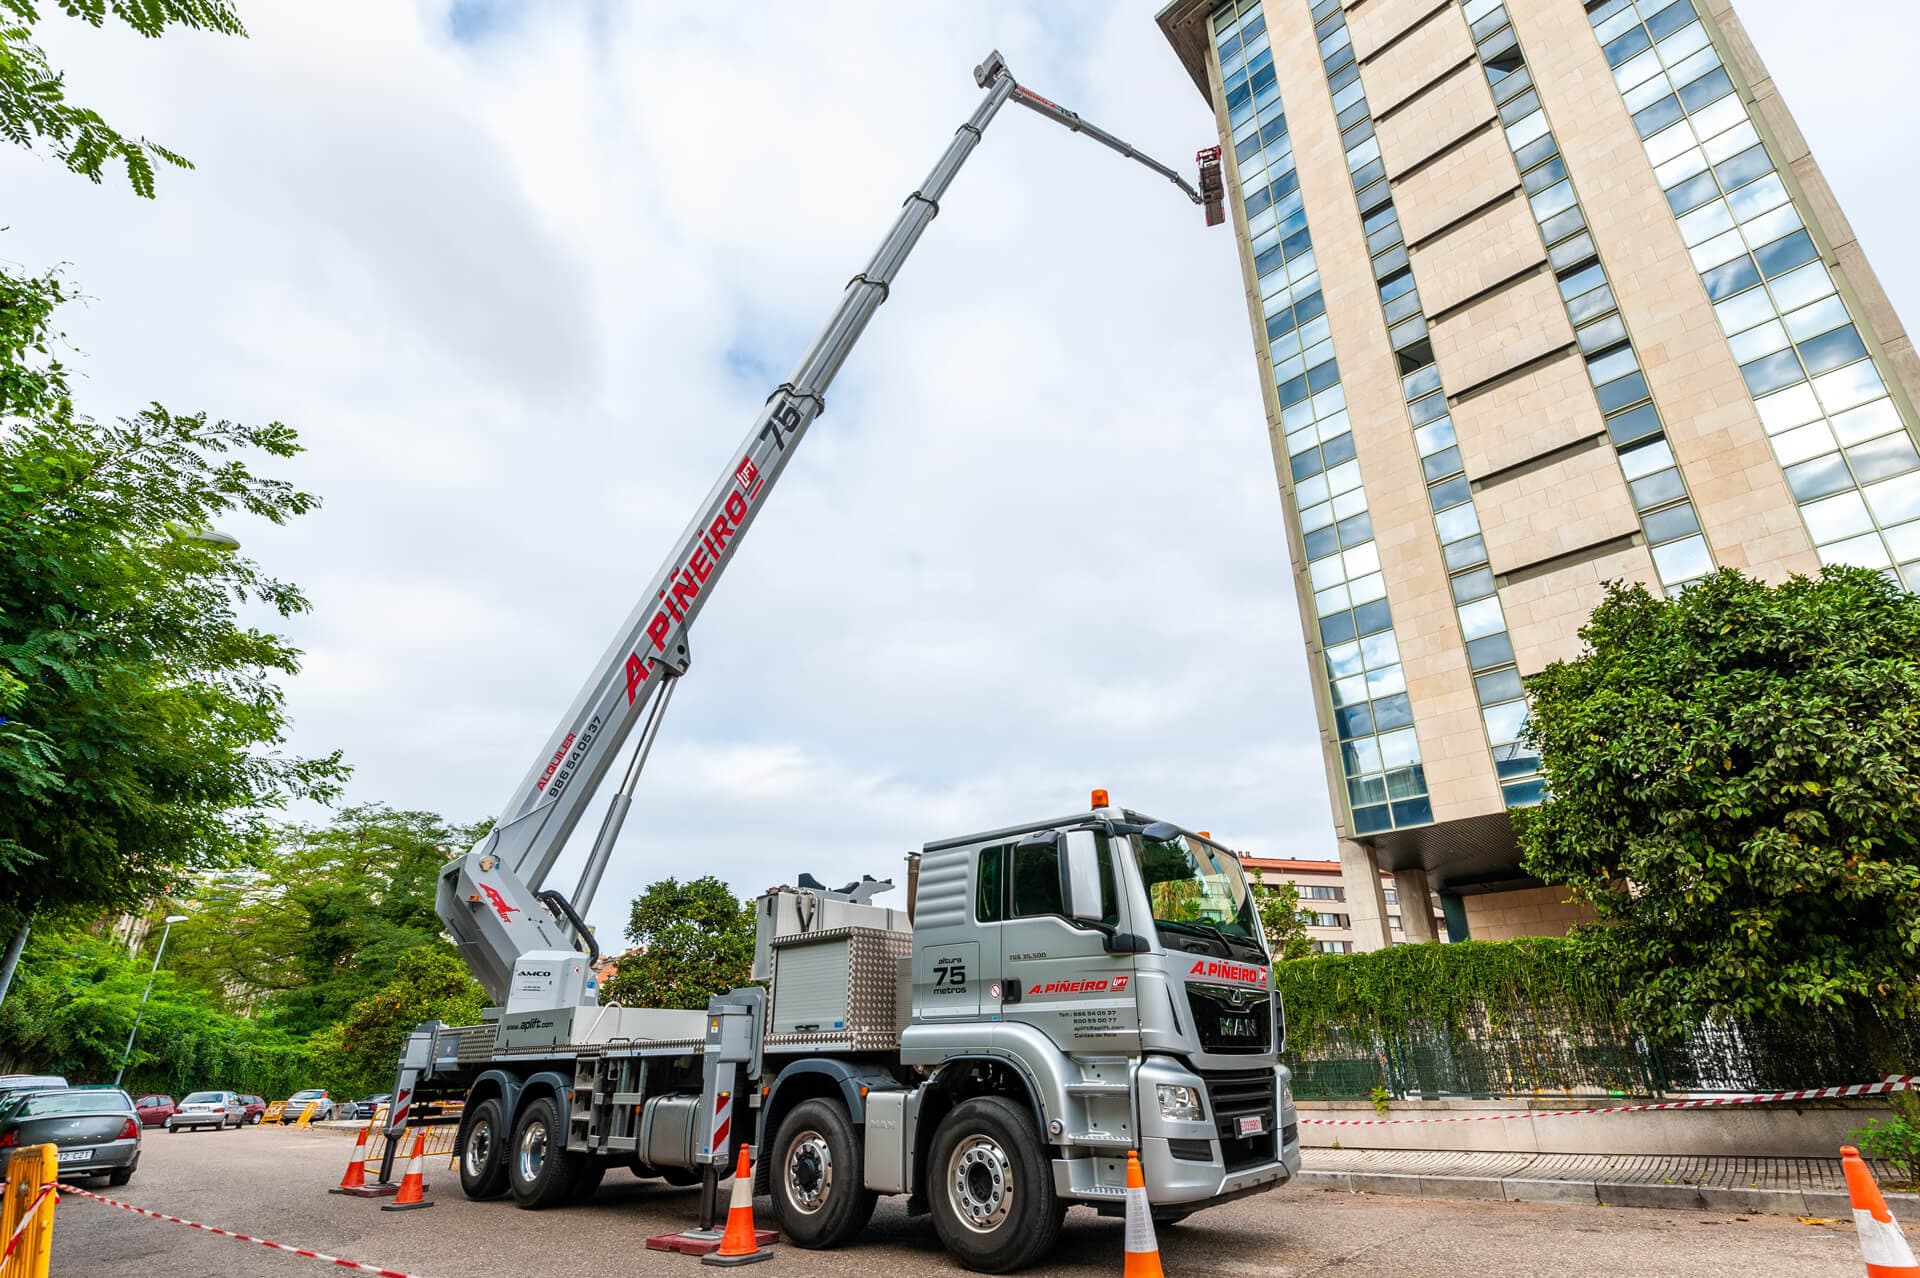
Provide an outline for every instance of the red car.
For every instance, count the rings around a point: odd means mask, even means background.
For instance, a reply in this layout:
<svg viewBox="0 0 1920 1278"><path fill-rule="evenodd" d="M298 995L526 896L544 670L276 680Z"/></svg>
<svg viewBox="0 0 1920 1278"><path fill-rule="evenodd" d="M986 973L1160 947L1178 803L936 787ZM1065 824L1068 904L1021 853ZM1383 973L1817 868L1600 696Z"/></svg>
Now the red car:
<svg viewBox="0 0 1920 1278"><path fill-rule="evenodd" d="M244 1109L244 1120L247 1125L256 1125L261 1122L266 1108L266 1103L263 1098L257 1095L243 1094L240 1099Z"/></svg>
<svg viewBox="0 0 1920 1278"><path fill-rule="evenodd" d="M174 1098L163 1094L149 1094L140 1096L135 1101L136 1110L143 1126L162 1126L175 1111L176 1105Z"/></svg>

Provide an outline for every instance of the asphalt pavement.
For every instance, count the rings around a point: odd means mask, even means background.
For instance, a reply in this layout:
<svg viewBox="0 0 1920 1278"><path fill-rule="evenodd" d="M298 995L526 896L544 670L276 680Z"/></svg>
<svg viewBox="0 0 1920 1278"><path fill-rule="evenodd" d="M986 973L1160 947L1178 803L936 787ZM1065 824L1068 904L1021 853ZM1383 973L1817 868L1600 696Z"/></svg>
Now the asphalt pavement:
<svg viewBox="0 0 1920 1278"><path fill-rule="evenodd" d="M1863 1267L1850 1219L1789 1217L1520 1202L1437 1200L1302 1188L1286 1188L1204 1212L1159 1233L1166 1272L1268 1278L1373 1274L1415 1278L1608 1274L1671 1278L1782 1275L1857 1278ZM693 1226L696 1194L613 1172L590 1204L539 1213L520 1211L507 1202L468 1203L444 1157L430 1160L431 1210L383 1214L374 1202L330 1195L353 1145L345 1133L259 1127L233 1131L146 1135L139 1171L124 1189L82 1186L138 1206L429 1278L479 1274L507 1278L562 1278L569 1275L711 1273L695 1260L644 1252L643 1236ZM344 1271L65 1195L58 1208L52 1273L73 1278L226 1278L235 1274L296 1278ZM759 1278L788 1274L874 1278L965 1273L942 1252L926 1217L908 1219L901 1199L883 1199L864 1240L834 1253L780 1247L773 1263L751 1270ZM1075 1209L1054 1258L1030 1274L1119 1278L1122 1267L1122 1223ZM771 1225L767 1200L758 1202L761 1225Z"/></svg>

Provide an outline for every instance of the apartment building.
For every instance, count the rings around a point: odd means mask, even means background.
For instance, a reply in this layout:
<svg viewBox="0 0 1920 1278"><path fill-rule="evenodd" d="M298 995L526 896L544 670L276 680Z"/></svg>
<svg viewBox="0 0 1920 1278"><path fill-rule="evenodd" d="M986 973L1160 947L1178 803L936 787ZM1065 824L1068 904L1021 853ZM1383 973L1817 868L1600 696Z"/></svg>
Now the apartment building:
<svg viewBox="0 0 1920 1278"><path fill-rule="evenodd" d="M1542 800L1539 760L1524 741L1523 677L1578 651L1577 630L1613 578L1674 592L1721 566L1776 580L1836 563L1866 565L1920 590L1920 360L1729 0L1174 0L1157 21L1217 118L1268 430L1284 504L1354 943L1368 949L1389 943L1388 875L1402 903L1438 894L1456 939L1560 930L1578 914L1520 871L1509 813Z"/></svg>

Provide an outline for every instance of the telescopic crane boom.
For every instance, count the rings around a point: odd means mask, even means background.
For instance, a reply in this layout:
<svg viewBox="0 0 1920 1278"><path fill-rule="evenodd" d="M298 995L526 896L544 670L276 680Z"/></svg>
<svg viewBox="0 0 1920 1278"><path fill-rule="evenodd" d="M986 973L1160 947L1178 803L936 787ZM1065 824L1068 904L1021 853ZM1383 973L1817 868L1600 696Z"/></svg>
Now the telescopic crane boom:
<svg viewBox="0 0 1920 1278"><path fill-rule="evenodd" d="M599 952L585 920L676 683L689 667L688 632L814 419L823 411L825 392L887 294L902 264L939 210L939 201L1003 104L1010 99L1151 169L1207 209L1209 226L1221 220L1218 148L1200 151L1200 188L1131 145L1018 84L996 50L974 70L984 95L922 184L912 192L870 263L851 279L829 321L786 381L773 390L744 440L527 772L486 838L442 869L436 905L468 964L492 1001L510 1011L592 1004L590 969ZM545 886L574 827L634 726L643 723L640 739L593 843L571 898Z"/></svg>

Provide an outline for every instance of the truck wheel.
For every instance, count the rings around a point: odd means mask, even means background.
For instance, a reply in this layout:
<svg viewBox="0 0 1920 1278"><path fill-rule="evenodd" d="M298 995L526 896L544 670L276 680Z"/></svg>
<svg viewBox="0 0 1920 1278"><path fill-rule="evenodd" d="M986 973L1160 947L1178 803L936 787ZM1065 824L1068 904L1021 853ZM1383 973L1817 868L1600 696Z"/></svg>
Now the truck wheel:
<svg viewBox="0 0 1920 1278"><path fill-rule="evenodd" d="M461 1187L466 1197L472 1200L484 1200L498 1197L507 1190L507 1140L503 1106L500 1100L490 1098L466 1109L459 1129L458 1142Z"/></svg>
<svg viewBox="0 0 1920 1278"><path fill-rule="evenodd" d="M769 1177L776 1219L784 1236L798 1246L812 1249L837 1247L858 1235L871 1218L878 1196L864 1187L863 1141L842 1103L836 1100L812 1099L797 1105L783 1118L769 1152Z"/></svg>
<svg viewBox="0 0 1920 1278"><path fill-rule="evenodd" d="M1002 1097L985 1096L963 1102L942 1119L935 1132L926 1169L927 1194L937 1233L946 1249L967 1268L985 1273L1007 1273L1046 1255L1058 1240L1066 1205L1055 1196L1049 1159L1027 1112Z"/></svg>
<svg viewBox="0 0 1920 1278"><path fill-rule="evenodd" d="M580 1157L565 1149L566 1130L560 1119L558 1107L552 1098L543 1096L526 1103L514 1125L511 1146L507 1153L508 1185L518 1206L536 1210L560 1205L568 1200L580 1168Z"/></svg>

